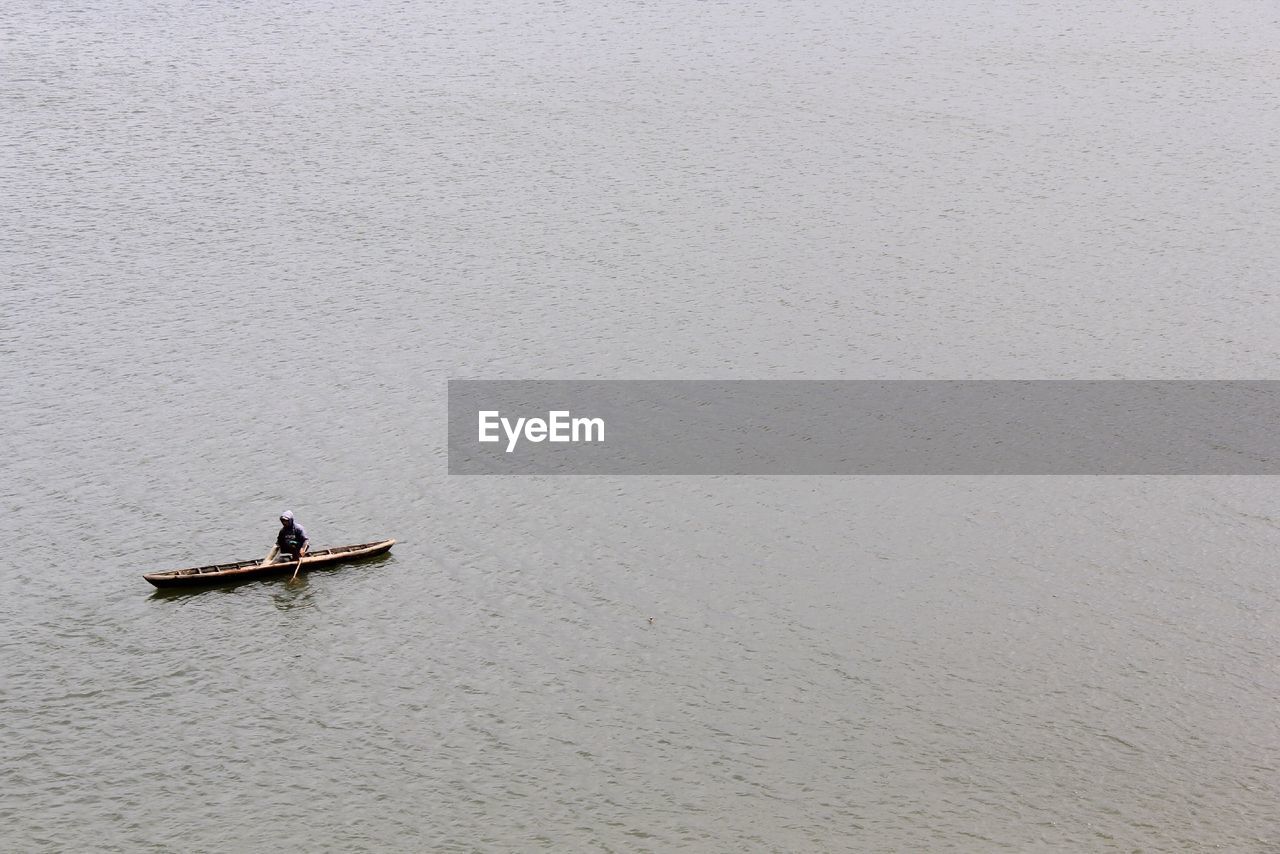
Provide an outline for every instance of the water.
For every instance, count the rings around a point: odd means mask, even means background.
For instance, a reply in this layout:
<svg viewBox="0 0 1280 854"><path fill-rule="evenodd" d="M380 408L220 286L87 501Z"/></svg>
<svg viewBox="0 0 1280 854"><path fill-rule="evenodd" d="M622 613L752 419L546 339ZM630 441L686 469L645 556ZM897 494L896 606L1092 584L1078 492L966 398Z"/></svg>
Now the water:
<svg viewBox="0 0 1280 854"><path fill-rule="evenodd" d="M1277 19L1258 3L1038 4L457 4L451 5L92 3L18 6L0 15L0 271L0 539L0 847L9 850L1017 850L1270 851L1280 844L1275 490L1267 478L447 478L443 468L447 378L1277 378ZM378 563L193 595L153 593L141 572L262 554L289 506L321 545L398 537L392 556Z"/></svg>

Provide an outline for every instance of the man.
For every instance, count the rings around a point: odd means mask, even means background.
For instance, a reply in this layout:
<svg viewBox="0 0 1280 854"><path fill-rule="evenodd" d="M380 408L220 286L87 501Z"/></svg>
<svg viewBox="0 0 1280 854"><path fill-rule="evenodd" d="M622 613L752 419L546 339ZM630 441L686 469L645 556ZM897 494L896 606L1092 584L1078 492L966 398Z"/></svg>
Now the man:
<svg viewBox="0 0 1280 854"><path fill-rule="evenodd" d="M271 563L278 554L283 557L287 555L290 560L297 561L305 554L309 546L309 540L304 529L294 519L292 511L286 511L280 516L281 528L277 536L276 544L269 553L263 563Z"/></svg>

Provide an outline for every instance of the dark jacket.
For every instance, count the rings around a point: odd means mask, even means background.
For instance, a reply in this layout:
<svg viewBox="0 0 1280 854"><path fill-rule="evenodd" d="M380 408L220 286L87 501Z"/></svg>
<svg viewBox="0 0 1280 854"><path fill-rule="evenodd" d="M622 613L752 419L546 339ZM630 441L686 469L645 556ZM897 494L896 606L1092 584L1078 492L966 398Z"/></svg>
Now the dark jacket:
<svg viewBox="0 0 1280 854"><path fill-rule="evenodd" d="M277 537L276 545L282 553L297 555L308 542L308 538L304 528L293 519L291 513L285 513L282 518L288 517L288 523L282 525Z"/></svg>

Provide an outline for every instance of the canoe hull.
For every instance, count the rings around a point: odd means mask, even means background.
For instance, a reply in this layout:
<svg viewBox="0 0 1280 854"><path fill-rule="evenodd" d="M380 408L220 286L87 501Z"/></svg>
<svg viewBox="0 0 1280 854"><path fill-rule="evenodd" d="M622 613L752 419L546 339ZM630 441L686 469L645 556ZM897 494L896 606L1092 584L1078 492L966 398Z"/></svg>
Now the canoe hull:
<svg viewBox="0 0 1280 854"><path fill-rule="evenodd" d="M181 569L147 574L142 577L158 588L202 586L268 577L284 574L292 575L297 564L293 561L288 561L264 564L259 560L246 560L231 563ZM308 554L303 558L299 573L339 563L366 558L386 553L395 543L394 538L380 541L327 549Z"/></svg>

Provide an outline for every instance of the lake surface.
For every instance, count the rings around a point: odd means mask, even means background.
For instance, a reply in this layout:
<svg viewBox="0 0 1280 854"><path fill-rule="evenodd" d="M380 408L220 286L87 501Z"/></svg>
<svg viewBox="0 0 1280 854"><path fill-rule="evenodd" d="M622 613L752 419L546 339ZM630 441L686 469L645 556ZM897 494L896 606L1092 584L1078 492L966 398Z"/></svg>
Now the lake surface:
<svg viewBox="0 0 1280 854"><path fill-rule="evenodd" d="M739 3L88 3L15 5L0 15L0 512L0 849L18 851L1188 851L1280 848L1280 595L1276 482L1251 477L451 478L444 473L447 379L1280 379L1278 17L1265 3ZM289 507L321 546L396 536L391 557L312 575L193 594L154 593L142 572L262 555Z"/></svg>

